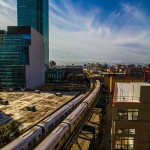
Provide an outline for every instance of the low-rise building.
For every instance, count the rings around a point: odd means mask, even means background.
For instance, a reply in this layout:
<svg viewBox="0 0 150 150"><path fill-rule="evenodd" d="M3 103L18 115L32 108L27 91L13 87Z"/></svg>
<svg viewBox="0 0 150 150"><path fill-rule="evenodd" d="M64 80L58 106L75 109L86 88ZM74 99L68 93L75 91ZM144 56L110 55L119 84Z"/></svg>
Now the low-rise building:
<svg viewBox="0 0 150 150"><path fill-rule="evenodd" d="M68 81L74 83L78 83L83 84L85 81L85 76L82 74L70 74L72 73L68 74Z"/></svg>
<svg viewBox="0 0 150 150"><path fill-rule="evenodd" d="M65 78L66 74L66 70L60 67L52 67L54 68L50 68L47 70L46 77L47 75L46 79L47 77L47 82L54 81L63 81Z"/></svg>
<svg viewBox="0 0 150 150"><path fill-rule="evenodd" d="M62 81L67 80L68 82L68 78L69 74L73 74L75 76L78 74L83 74L83 67L81 66L54 66L56 67L52 67L48 69L46 74L47 82L52 81Z"/></svg>
<svg viewBox="0 0 150 150"><path fill-rule="evenodd" d="M150 148L150 96L150 84L146 83L116 83L112 108L112 150L120 150L124 149L129 150L149 150Z"/></svg>
<svg viewBox="0 0 150 150"><path fill-rule="evenodd" d="M92 73L98 73L101 69L102 71L102 66L103 68L102 64L98 63L87 63L89 64L85 64L84 67L86 69Z"/></svg>

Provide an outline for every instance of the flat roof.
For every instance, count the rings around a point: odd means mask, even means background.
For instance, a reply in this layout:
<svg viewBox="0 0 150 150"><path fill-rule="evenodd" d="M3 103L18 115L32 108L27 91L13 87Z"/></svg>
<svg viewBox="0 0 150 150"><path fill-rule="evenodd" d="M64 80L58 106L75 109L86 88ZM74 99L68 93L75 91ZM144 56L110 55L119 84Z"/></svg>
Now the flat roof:
<svg viewBox="0 0 150 150"><path fill-rule="evenodd" d="M115 102L140 102L141 87L150 86L150 84L149 83L141 82L136 82L126 83L116 82L115 96L114 99Z"/></svg>
<svg viewBox="0 0 150 150"><path fill-rule="evenodd" d="M36 93L35 91L16 92L12 91L13 92L0 92L0 98L4 100L8 99L7 100L9 101L9 105L6 105L0 104L0 124L7 124L10 120L14 120L21 123L20 128L20 129L24 129L30 126L35 123L40 119L51 113L59 107L74 97L79 93L77 92L63 92L63 96L62 97L58 96L55 95L55 92L45 92L41 91L40 93ZM26 108L29 106L35 106L36 110L37 111L30 111Z"/></svg>

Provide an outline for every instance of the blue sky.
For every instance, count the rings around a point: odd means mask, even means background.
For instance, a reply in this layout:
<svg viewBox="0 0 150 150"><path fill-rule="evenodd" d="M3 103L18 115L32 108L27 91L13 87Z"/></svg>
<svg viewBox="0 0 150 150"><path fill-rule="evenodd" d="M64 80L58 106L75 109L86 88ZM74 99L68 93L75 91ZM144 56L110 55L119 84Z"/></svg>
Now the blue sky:
<svg viewBox="0 0 150 150"><path fill-rule="evenodd" d="M150 63L150 7L149 0L49 0L49 10L50 44L50 58L57 62L67 64L79 62L95 61L96 62L135 63ZM6 29L6 26L11 25L16 25L16 0L0 0L0 29Z"/></svg>

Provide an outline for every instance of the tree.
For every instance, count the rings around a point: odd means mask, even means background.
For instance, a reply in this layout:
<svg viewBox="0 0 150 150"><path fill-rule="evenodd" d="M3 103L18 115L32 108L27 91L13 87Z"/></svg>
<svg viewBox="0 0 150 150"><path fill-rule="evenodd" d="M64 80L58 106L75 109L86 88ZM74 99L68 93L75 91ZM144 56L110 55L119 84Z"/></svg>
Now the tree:
<svg viewBox="0 0 150 150"><path fill-rule="evenodd" d="M6 125L0 125L0 148L1 148L13 140L20 135L20 132L18 127L19 125L19 123L15 121L12 121Z"/></svg>

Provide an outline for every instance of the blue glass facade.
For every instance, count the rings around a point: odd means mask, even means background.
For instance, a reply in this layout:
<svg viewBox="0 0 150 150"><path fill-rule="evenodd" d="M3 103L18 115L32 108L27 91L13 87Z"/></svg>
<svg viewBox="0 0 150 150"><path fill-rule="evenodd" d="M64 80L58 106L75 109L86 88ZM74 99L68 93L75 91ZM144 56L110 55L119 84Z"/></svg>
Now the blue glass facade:
<svg viewBox="0 0 150 150"><path fill-rule="evenodd" d="M0 65L25 65L29 64L29 46L31 43L31 35L0 35Z"/></svg>
<svg viewBox="0 0 150 150"><path fill-rule="evenodd" d="M18 25L21 26L32 26L34 28L44 36L44 43L45 49L44 47L45 59L45 64L48 64L49 62L49 17L48 12L48 0L17 0L17 9Z"/></svg>
<svg viewBox="0 0 150 150"><path fill-rule="evenodd" d="M29 63L29 47L31 44L31 35L29 34L0 34L0 87L25 87L25 65L28 65Z"/></svg>
<svg viewBox="0 0 150 150"><path fill-rule="evenodd" d="M4 65L2 66L1 64L0 66L0 88L12 88L16 87L16 88L20 87L18 88L22 87L23 89L26 85L25 80L25 67L24 65L20 66L22 65L6 65L8 66Z"/></svg>
<svg viewBox="0 0 150 150"><path fill-rule="evenodd" d="M54 80L59 80L60 81L64 79L62 78L64 78L66 74L66 70L65 69L57 68L52 68L48 70L47 73L47 79Z"/></svg>

